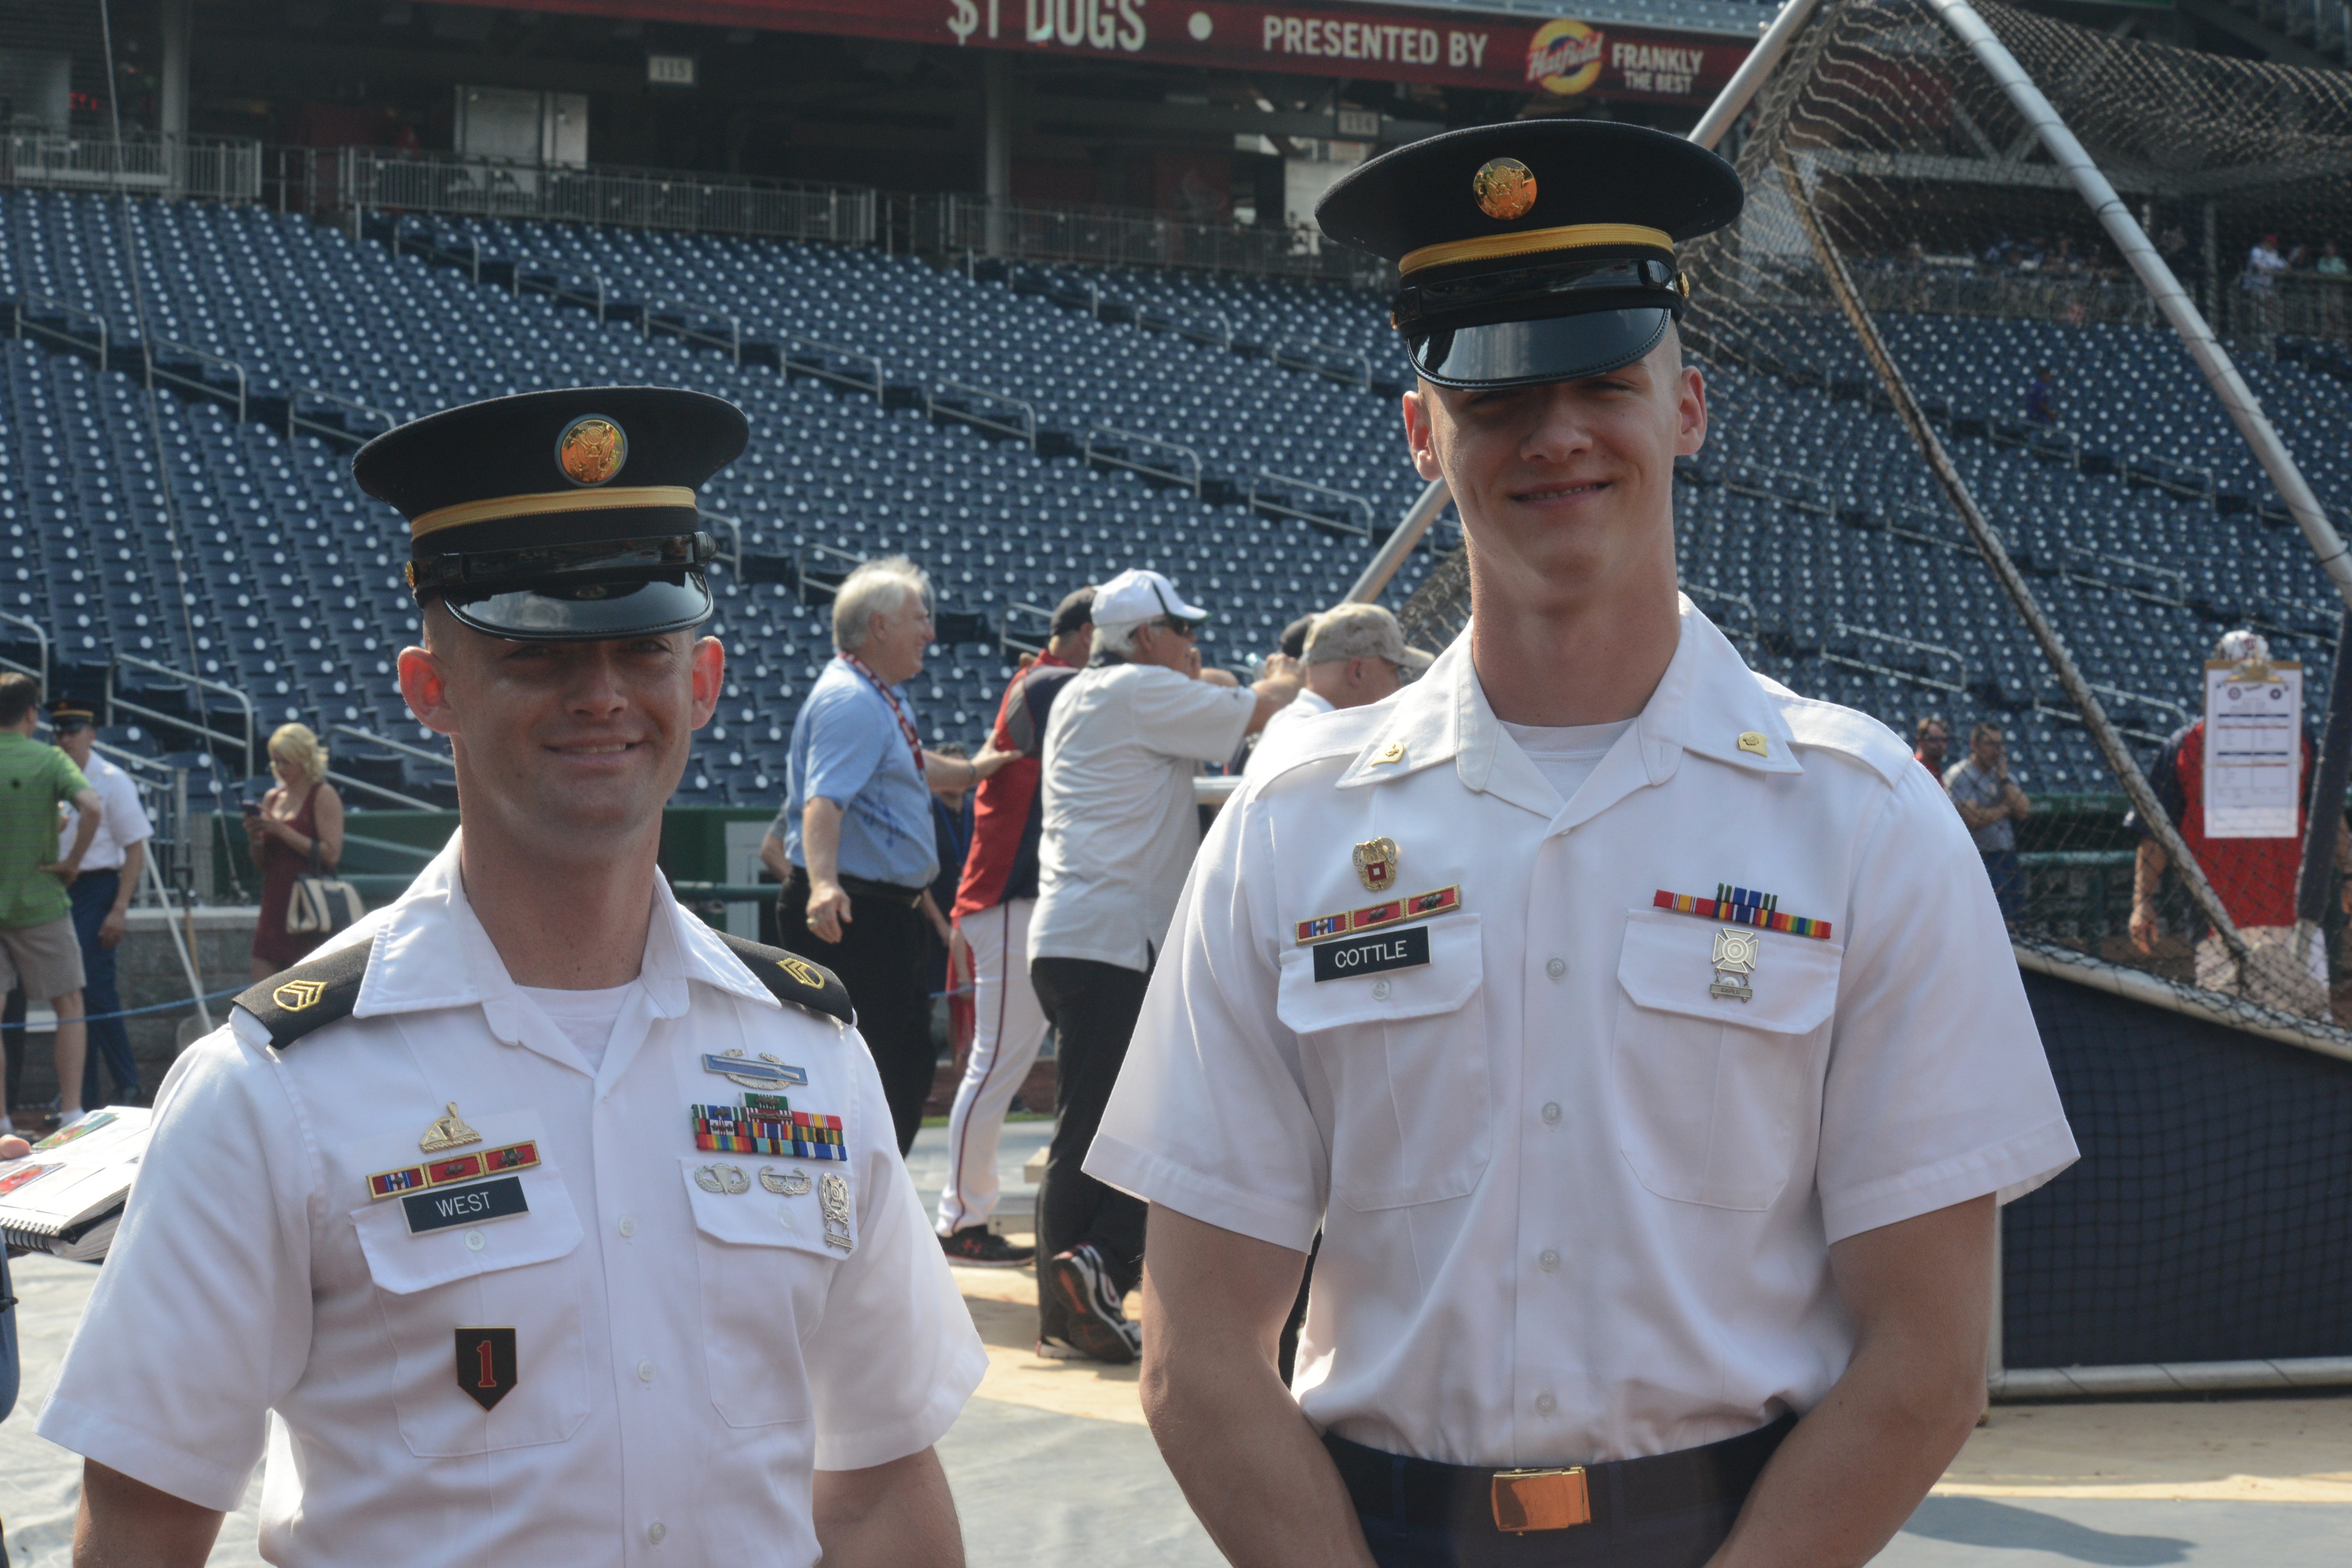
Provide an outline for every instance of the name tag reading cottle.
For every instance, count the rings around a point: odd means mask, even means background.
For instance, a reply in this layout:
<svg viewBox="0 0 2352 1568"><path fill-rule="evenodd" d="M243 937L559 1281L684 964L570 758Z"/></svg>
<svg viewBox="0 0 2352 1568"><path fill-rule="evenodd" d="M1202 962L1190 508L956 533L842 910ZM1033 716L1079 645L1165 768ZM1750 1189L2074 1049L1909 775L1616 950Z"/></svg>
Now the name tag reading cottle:
<svg viewBox="0 0 2352 1568"><path fill-rule="evenodd" d="M530 1212L520 1176L508 1176L461 1187L404 1194L401 1199L410 1234L419 1235L445 1228L524 1215Z"/></svg>
<svg viewBox="0 0 2352 1568"><path fill-rule="evenodd" d="M1378 934L1326 942L1312 948L1313 976L1316 983L1428 964L1431 961L1429 929L1426 925L1412 925Z"/></svg>

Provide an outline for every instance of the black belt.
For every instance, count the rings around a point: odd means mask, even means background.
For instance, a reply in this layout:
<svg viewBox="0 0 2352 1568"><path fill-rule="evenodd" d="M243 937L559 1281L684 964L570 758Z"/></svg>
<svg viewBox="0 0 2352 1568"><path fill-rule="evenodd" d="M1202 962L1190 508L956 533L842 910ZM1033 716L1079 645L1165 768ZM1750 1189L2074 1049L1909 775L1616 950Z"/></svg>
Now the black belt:
<svg viewBox="0 0 2352 1568"><path fill-rule="evenodd" d="M877 900L910 909L918 908L928 886L908 887L843 874L835 879L841 887L854 900L860 899ZM794 896L805 899L810 883L804 868L795 865L780 900Z"/></svg>
<svg viewBox="0 0 2352 1568"><path fill-rule="evenodd" d="M1756 1431L1700 1447L1606 1464L1550 1469L1493 1469L1398 1457L1327 1433L1322 1439L1360 1514L1413 1529L1435 1528L1491 1538L1592 1523L1602 1528L1699 1508L1741 1502L1798 1418L1791 1413Z"/></svg>

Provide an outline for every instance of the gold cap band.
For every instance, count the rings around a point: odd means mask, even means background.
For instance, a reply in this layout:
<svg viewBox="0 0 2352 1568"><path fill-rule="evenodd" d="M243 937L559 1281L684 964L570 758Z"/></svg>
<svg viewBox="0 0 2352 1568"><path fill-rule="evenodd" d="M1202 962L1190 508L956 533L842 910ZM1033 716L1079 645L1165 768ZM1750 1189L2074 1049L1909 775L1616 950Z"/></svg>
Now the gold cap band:
<svg viewBox="0 0 2352 1568"><path fill-rule="evenodd" d="M1617 224L1575 225L1481 237L1423 247L1407 253L1399 263L1400 276L1437 266L1548 252L1611 246L1643 246L1670 251L1674 241L1666 232L1642 226Z"/></svg>
<svg viewBox="0 0 2352 1568"><path fill-rule="evenodd" d="M687 486L646 486L507 496L447 506L419 515L411 522L413 541L446 529L474 523L552 513L642 508L696 508L696 492Z"/></svg>

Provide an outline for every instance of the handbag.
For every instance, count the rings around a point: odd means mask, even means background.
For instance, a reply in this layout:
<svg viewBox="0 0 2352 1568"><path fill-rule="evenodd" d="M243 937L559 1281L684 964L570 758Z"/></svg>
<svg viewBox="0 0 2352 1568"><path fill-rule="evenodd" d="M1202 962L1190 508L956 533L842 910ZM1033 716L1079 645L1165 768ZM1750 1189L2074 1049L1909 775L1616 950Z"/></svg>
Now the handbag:
<svg viewBox="0 0 2352 1568"><path fill-rule="evenodd" d="M314 838L308 869L293 881L286 916L286 931L289 935L327 937L341 931L358 921L366 912L366 905L356 889L348 881L323 872Z"/></svg>

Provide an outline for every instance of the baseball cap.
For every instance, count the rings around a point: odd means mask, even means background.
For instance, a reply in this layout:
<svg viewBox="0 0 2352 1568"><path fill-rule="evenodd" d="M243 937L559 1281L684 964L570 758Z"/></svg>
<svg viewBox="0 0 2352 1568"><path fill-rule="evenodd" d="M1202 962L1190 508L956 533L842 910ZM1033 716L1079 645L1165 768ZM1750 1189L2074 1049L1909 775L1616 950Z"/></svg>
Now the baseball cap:
<svg viewBox="0 0 2352 1568"><path fill-rule="evenodd" d="M1359 658L1377 658L1416 672L1433 663L1433 655L1406 647L1400 626L1391 612L1377 605L1352 603L1341 605L1317 616L1306 640L1305 660L1309 666L1344 661Z"/></svg>
<svg viewBox="0 0 2352 1568"><path fill-rule="evenodd" d="M1197 624L1211 619L1210 611L1186 604L1169 578L1155 571L1129 568L1098 585L1094 592L1091 615L1097 625L1148 621L1161 617Z"/></svg>
<svg viewBox="0 0 2352 1568"><path fill-rule="evenodd" d="M1279 640L1280 650L1284 655L1295 658L1303 658L1307 640L1316 617L1312 613L1296 618L1285 626Z"/></svg>
<svg viewBox="0 0 2352 1568"><path fill-rule="evenodd" d="M2238 629L2223 634L2215 647L2213 657L2216 660L2235 664L2253 660L2269 661L2270 650L2266 638L2250 629Z"/></svg>
<svg viewBox="0 0 2352 1568"><path fill-rule="evenodd" d="M1093 623L1092 611L1096 589L1089 585L1074 591L1061 600L1055 610L1051 623L1051 636L1059 638Z"/></svg>

